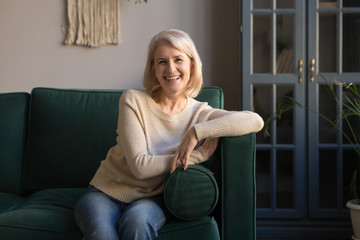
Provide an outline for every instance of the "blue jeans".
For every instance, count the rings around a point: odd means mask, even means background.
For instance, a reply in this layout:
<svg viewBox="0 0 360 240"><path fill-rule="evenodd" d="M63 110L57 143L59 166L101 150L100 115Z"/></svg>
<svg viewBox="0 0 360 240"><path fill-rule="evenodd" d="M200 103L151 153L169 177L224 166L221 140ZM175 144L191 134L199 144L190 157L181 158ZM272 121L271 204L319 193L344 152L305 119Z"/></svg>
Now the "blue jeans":
<svg viewBox="0 0 360 240"><path fill-rule="evenodd" d="M153 239L157 237L157 231L165 224L167 212L161 197L157 197L140 199L129 204L122 202L111 197L92 186L89 186L87 190L77 203L75 207L75 216L77 224L84 235L83 239L112 240L134 240L138 239L140 240Z"/></svg>

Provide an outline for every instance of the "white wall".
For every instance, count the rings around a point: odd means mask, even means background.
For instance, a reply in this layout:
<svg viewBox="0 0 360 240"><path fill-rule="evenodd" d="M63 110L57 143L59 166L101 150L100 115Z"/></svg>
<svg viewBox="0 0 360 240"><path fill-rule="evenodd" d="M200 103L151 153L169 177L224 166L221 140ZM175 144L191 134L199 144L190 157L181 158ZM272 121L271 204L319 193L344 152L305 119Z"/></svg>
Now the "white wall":
<svg viewBox="0 0 360 240"><path fill-rule="evenodd" d="M93 49L84 47L63 45L66 35L66 0L0 0L0 92L25 91L30 92L32 88L39 86L47 87L78 88L141 88L143 71L147 52L147 47L151 37L159 31L171 28L178 28L188 32L195 42L203 62L204 85L217 85L224 88L227 108L234 109L238 107L239 92L238 52L238 40L237 36L238 14L237 1L231 0L225 6L223 1L213 0L148 0L147 4L134 4L134 0L120 0L120 22L121 44Z"/></svg>

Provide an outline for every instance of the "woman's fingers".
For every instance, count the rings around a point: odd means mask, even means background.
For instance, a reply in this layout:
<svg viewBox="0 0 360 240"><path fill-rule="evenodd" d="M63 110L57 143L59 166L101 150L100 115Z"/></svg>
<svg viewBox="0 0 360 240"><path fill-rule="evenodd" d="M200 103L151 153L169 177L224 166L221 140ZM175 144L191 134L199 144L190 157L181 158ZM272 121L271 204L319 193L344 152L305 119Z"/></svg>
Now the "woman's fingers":
<svg viewBox="0 0 360 240"><path fill-rule="evenodd" d="M172 159L170 167L170 173L172 174L176 169L178 167L184 164L180 161L181 157L180 159L179 154L180 153L176 152L173 159Z"/></svg>
<svg viewBox="0 0 360 240"><path fill-rule="evenodd" d="M195 129L192 126L185 134L175 153L174 158L172 162L170 172L172 173L176 168L178 163L181 163L184 167L185 171L186 170L189 164L190 155L193 150L198 142Z"/></svg>
<svg viewBox="0 0 360 240"><path fill-rule="evenodd" d="M170 173L173 173L178 166L183 165L185 170L188 168L190 159L190 155L193 149L192 148L193 143L189 145L185 144L180 144L175 154L171 164ZM209 157L214 154L217 148L219 140L219 138L210 138L205 140L202 146Z"/></svg>
<svg viewBox="0 0 360 240"><path fill-rule="evenodd" d="M190 152L188 152L185 156L182 161L183 167L184 165L184 170L186 170L189 164L190 154Z"/></svg>
<svg viewBox="0 0 360 240"><path fill-rule="evenodd" d="M181 143L178 147L174 155L174 157L171 163L170 172L171 173L173 173L178 166L183 165L185 170L188 168L190 159L190 155L194 148L193 145L197 143L197 139L191 138L191 137L187 139L184 137L183 141ZM205 140L202 146L209 157L216 151L218 145L219 139L220 138L210 138ZM189 141L187 140L192 139Z"/></svg>
<svg viewBox="0 0 360 240"><path fill-rule="evenodd" d="M173 173L177 167L181 166L182 165L184 166L184 170L186 170L189 164L190 155L191 151L187 151L183 152L178 150L175 154L173 160L172 160L170 169L170 173Z"/></svg>

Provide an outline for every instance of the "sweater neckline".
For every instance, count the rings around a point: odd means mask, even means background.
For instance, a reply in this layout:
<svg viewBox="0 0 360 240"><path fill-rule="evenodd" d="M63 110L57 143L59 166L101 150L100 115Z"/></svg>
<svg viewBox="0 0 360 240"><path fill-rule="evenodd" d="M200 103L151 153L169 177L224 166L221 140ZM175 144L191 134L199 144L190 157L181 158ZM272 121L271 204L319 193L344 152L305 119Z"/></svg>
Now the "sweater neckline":
<svg viewBox="0 0 360 240"><path fill-rule="evenodd" d="M147 93L148 103L151 110L155 115L164 120L169 121L173 121L181 119L188 115L188 113L191 109L192 102L190 97L186 96L187 98L187 102L183 110L178 113L174 114L169 114L164 112L156 103L149 93Z"/></svg>

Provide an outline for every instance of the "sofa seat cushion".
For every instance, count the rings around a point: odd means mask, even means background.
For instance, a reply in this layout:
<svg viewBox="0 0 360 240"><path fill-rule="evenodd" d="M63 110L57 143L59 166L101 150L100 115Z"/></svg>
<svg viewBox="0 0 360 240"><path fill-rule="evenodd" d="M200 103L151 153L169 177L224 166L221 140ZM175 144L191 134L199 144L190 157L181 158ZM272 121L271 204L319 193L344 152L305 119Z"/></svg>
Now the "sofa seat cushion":
<svg viewBox="0 0 360 240"><path fill-rule="evenodd" d="M82 239L82 234L76 224L73 211L75 205L77 201L84 192L84 188L71 188L67 189L53 189L43 190L26 197L22 197L11 194L0 193L0 239L28 239L29 235L33 239ZM220 239L217 224L213 217L205 217L195 221L183 221L175 219L170 219L168 223L159 230L159 235L158 240L196 239L197 240L216 240Z"/></svg>
<svg viewBox="0 0 360 240"><path fill-rule="evenodd" d="M17 195L8 193L4 193L0 192L0 214L10 211L15 208L24 201L24 198Z"/></svg>
<svg viewBox="0 0 360 240"><path fill-rule="evenodd" d="M77 227L74 217L73 209L77 200L85 190L79 188L77 189L51 189L38 192L28 197L20 199L20 197L12 196L9 195L4 197L8 199L8 201L4 200L4 205L0 206L3 210L0 214L0 239L27 239L27 236L31 235L33 239L81 239L81 233ZM13 206L8 206L10 201L13 201Z"/></svg>
<svg viewBox="0 0 360 240"><path fill-rule="evenodd" d="M177 219L170 219L169 222L164 225L158 232L159 236L155 240L185 240L183 239L192 240L220 240L219 232L217 224L213 217L206 216L200 219L192 221L185 221Z"/></svg>

